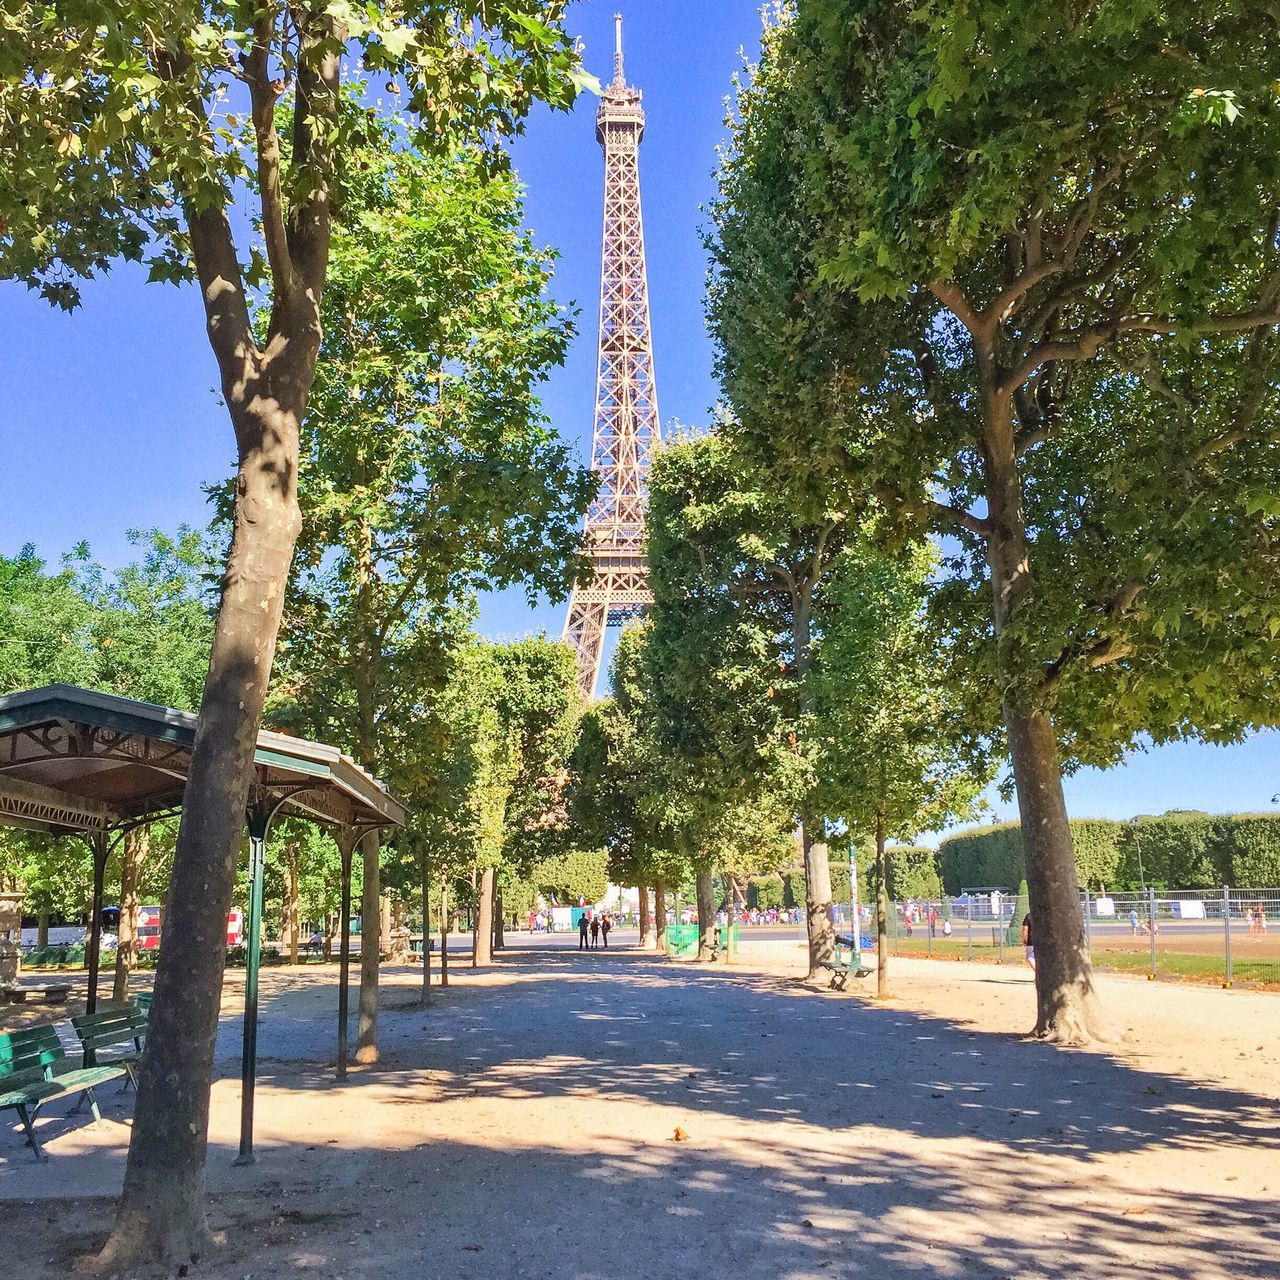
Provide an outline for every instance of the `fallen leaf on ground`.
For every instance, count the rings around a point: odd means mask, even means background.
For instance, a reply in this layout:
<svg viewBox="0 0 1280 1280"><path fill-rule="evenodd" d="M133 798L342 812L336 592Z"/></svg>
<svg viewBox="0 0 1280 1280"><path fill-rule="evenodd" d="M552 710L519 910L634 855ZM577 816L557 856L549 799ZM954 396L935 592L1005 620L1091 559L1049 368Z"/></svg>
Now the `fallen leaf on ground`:
<svg viewBox="0 0 1280 1280"><path fill-rule="evenodd" d="M685 1141L689 1140L690 1135L680 1127L677 1126L674 1131L673 1137L672 1141Z"/></svg>

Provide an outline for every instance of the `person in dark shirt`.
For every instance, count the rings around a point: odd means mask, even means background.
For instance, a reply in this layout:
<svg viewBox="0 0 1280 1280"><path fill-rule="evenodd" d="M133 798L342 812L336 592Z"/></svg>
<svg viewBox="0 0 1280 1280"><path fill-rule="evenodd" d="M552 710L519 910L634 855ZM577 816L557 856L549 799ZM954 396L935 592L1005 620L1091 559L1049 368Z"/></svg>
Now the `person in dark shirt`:
<svg viewBox="0 0 1280 1280"><path fill-rule="evenodd" d="M579 923L579 934L580 936L579 949L587 949L588 945L588 937L589 921L585 912L580 916Z"/></svg>
<svg viewBox="0 0 1280 1280"><path fill-rule="evenodd" d="M1029 913L1023 919L1021 932L1026 961L1034 973L1036 965L1031 917Z"/></svg>
<svg viewBox="0 0 1280 1280"><path fill-rule="evenodd" d="M608 937L612 924L610 917L606 914L601 921L601 932L605 949L608 949Z"/></svg>

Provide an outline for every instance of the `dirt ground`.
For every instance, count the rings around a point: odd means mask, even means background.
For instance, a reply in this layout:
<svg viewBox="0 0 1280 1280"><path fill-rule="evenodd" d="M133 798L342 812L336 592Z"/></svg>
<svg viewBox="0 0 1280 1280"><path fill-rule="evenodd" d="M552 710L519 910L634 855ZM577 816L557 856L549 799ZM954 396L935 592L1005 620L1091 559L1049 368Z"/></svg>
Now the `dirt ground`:
<svg viewBox="0 0 1280 1280"><path fill-rule="evenodd" d="M264 975L257 1165L233 1168L239 1111L237 989L228 989L213 1099L209 1177L213 1218L228 1244L191 1274L223 1278L569 1277L583 1280L676 1272L728 1278L895 1277L1275 1277L1280 1274L1280 996L1100 977L1099 988L1124 1042L1111 1052L1056 1049L1021 1038L1034 1018L1026 969L895 959L892 1002L810 988L795 981L802 949L790 943L748 943L733 968L668 963L626 947L582 956L557 941L522 939L488 972L460 971L427 1012L414 1007L416 973L386 970L381 1063L338 1086L331 1074L336 994L332 970L272 970ZM76 1257L102 1241L122 1174L132 1096L107 1093L103 1126L55 1116L41 1126L51 1160L36 1166L12 1130L0 1134L0 1239L25 1276L72 1275Z"/></svg>

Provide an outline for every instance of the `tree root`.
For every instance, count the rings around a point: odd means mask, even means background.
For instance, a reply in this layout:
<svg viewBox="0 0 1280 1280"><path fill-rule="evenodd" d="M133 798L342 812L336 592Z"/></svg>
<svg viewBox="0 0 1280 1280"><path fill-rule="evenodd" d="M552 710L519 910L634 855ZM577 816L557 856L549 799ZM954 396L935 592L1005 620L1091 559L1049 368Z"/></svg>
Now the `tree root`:
<svg viewBox="0 0 1280 1280"><path fill-rule="evenodd" d="M167 1215L158 1215L162 1220L137 1212L121 1211L106 1243L96 1256L86 1258L78 1269L83 1275L140 1277L157 1268L170 1275L176 1267L181 1274L208 1258L225 1243L225 1235L211 1231L202 1208L194 1222L188 1214L177 1212Z"/></svg>

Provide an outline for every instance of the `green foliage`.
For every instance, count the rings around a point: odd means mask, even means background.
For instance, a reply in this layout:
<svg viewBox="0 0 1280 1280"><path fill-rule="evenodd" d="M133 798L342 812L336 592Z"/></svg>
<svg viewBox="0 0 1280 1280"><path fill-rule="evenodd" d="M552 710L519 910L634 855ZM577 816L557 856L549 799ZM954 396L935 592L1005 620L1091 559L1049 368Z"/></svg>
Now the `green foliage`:
<svg viewBox="0 0 1280 1280"><path fill-rule="evenodd" d="M605 897L608 883L608 856L604 851L592 852L575 850L538 861L529 868L529 878L546 898L554 895L561 904L576 905L580 899L589 904L597 903Z"/></svg>
<svg viewBox="0 0 1280 1280"><path fill-rule="evenodd" d="M784 902L784 884L781 876L775 873L768 875L749 878L747 886L747 904L749 908L763 910L783 908Z"/></svg>
<svg viewBox="0 0 1280 1280"><path fill-rule="evenodd" d="M1003 823L964 831L942 840L938 852L943 884L947 895L956 896L966 889L995 888L1010 889L1026 878L1021 827L1016 823ZM1121 846L1126 828L1124 823L1095 819L1071 820L1071 827L1078 874L1082 886L1097 891L1124 887L1120 872Z"/></svg>
<svg viewBox="0 0 1280 1280"><path fill-rule="evenodd" d="M1230 877L1226 882L1236 886L1257 888L1280 886L1280 816L1240 814L1219 821L1229 832L1231 844Z"/></svg>
<svg viewBox="0 0 1280 1280"><path fill-rule="evenodd" d="M498 141L517 131L534 100L565 108L584 81L572 39L559 23L559 6L539 0L468 0L460 4L295 4L267 0L252 11L225 1L51 5L38 0L19 0L0 11L0 108L9 124L0 137L0 258L4 274L37 288L54 304L70 308L80 300L74 278L100 274L117 258L148 264L152 280L191 279L187 218L227 205L230 193L269 172L279 140L273 130L250 130L242 81L251 86L260 124L278 98L307 104L305 146L287 146L268 198L294 236L317 191L339 209L359 168L346 162L379 107L341 114L327 80L333 55L346 48L338 76L355 98L404 110L406 139L422 150L450 154L468 143L484 146L492 164L501 160ZM256 249L251 271L262 274L266 264Z"/></svg>
<svg viewBox="0 0 1280 1280"><path fill-rule="evenodd" d="M1229 825L1206 814L1170 813L1157 818L1140 818L1135 825L1123 827L1121 838L1121 859L1116 882L1131 889L1143 884L1155 888L1206 888L1226 883L1230 875Z"/></svg>
<svg viewBox="0 0 1280 1280"><path fill-rule="evenodd" d="M891 900L900 901L908 899L932 901L941 898L943 894L937 850L923 847L891 846L886 849L886 889ZM869 882L862 901L873 900ZM874 869L868 866L866 871L870 872Z"/></svg>

